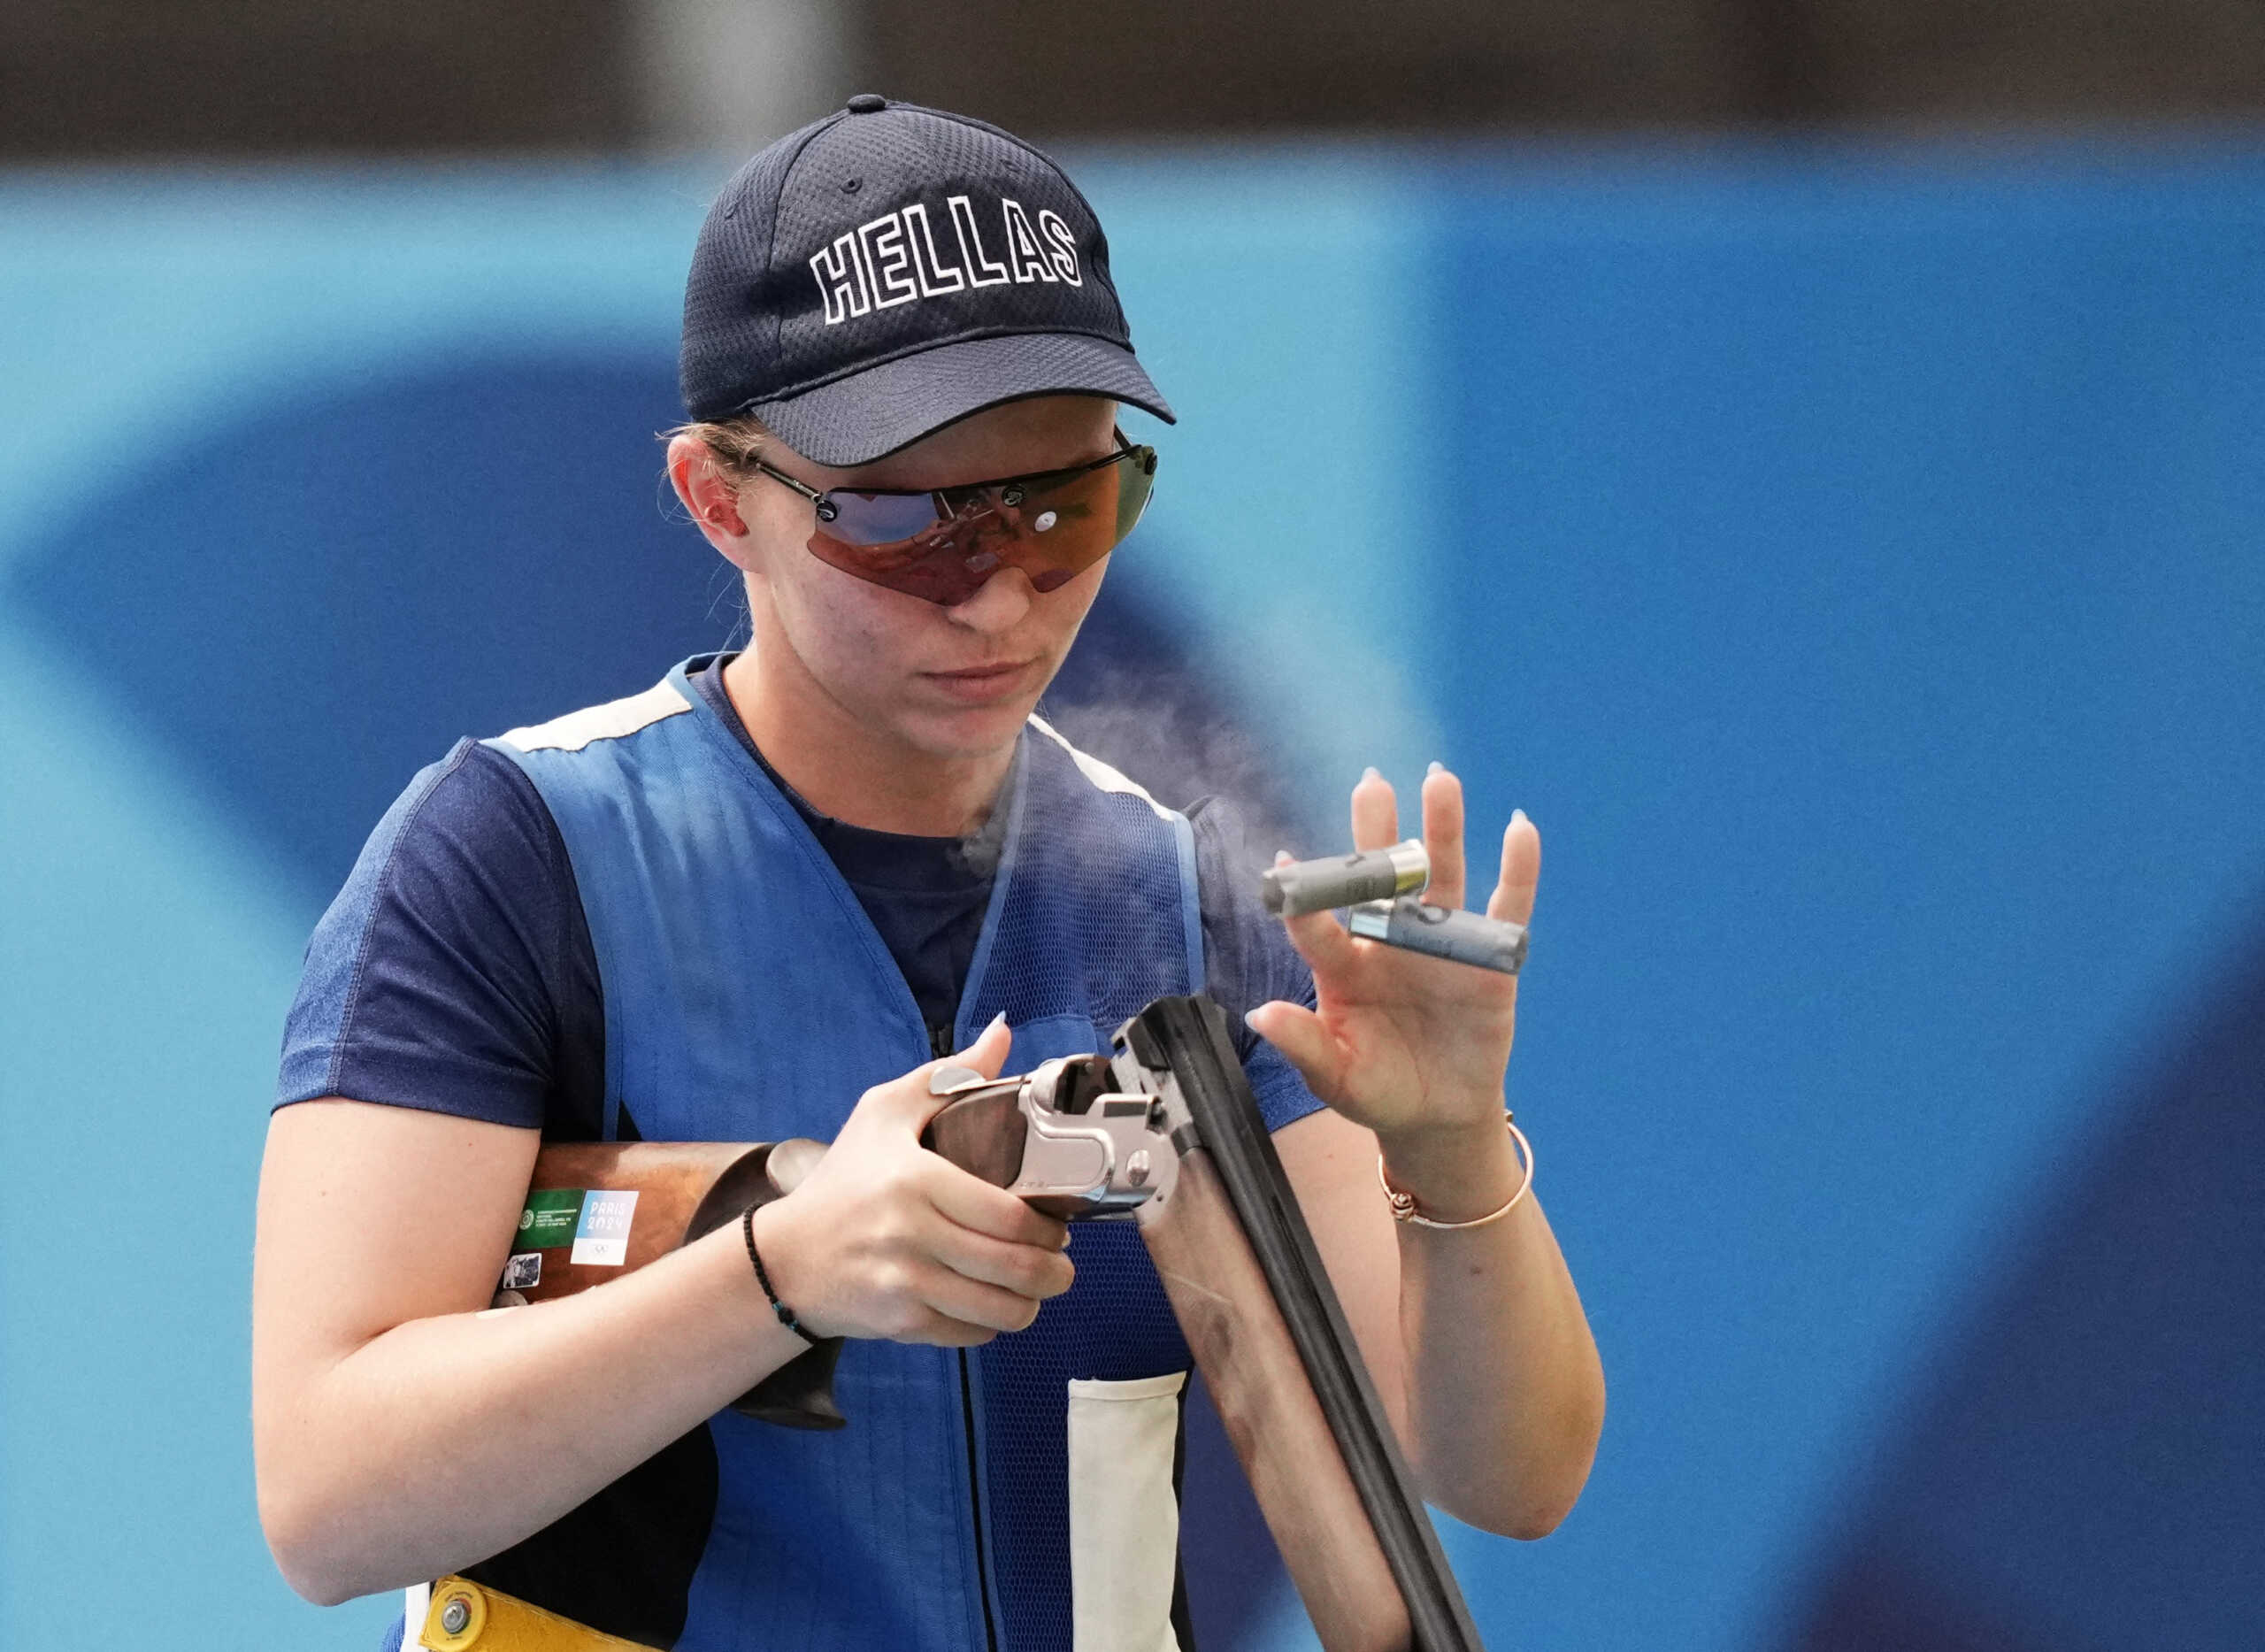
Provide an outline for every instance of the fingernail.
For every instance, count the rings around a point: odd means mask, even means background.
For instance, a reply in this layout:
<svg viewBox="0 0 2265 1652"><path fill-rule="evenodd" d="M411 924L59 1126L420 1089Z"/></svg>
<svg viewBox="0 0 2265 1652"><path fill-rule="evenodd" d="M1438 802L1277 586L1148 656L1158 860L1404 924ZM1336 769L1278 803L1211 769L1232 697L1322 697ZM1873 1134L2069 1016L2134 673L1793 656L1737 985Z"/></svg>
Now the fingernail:
<svg viewBox="0 0 2265 1652"><path fill-rule="evenodd" d="M1278 849L1275 852L1273 863L1277 865L1290 863L1294 858L1289 851L1284 849Z"/></svg>
<svg viewBox="0 0 2265 1652"><path fill-rule="evenodd" d="M1426 776L1438 774L1444 772L1444 765L1440 761L1435 759L1430 762L1426 770Z"/></svg>
<svg viewBox="0 0 2265 1652"><path fill-rule="evenodd" d="M995 1015L985 1029L985 1034L1006 1023L1007 1019L1006 1012L1002 1010Z"/></svg>
<svg viewBox="0 0 2265 1652"><path fill-rule="evenodd" d="M1530 823L1530 818L1522 808L1515 808L1511 822L1513 826Z"/></svg>
<svg viewBox="0 0 2265 1652"><path fill-rule="evenodd" d="M1258 1031L1255 1009L1244 1012L1243 1018L1247 1026L1253 1031Z"/></svg>
<svg viewBox="0 0 2265 1652"><path fill-rule="evenodd" d="M1364 768L1362 777L1363 781L1381 779L1380 772L1377 767L1371 765Z"/></svg>

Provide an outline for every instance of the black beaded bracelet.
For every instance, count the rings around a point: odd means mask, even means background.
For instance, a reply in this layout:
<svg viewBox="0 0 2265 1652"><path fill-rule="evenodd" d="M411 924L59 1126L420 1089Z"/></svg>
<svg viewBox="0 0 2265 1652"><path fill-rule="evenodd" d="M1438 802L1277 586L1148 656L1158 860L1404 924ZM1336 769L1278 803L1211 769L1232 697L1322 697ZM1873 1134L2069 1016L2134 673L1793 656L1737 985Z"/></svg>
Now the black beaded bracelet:
<svg viewBox="0 0 2265 1652"><path fill-rule="evenodd" d="M802 1325L791 1309L780 1300L767 1274L755 1241L753 1220L757 1206L751 1204L743 1212L741 1226L747 1250L756 1275L779 1323L808 1343L817 1347L822 1340Z"/></svg>

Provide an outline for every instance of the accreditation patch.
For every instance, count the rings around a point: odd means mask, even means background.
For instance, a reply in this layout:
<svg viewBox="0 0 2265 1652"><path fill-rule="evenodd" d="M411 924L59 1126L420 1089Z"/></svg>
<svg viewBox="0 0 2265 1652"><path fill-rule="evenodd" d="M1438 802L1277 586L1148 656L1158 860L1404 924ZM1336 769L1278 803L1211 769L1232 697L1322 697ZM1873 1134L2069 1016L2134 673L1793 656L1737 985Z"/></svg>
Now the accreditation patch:
<svg viewBox="0 0 2265 1652"><path fill-rule="evenodd" d="M529 1193L518 1223L516 1242L520 1249L540 1249L565 1246L574 1241L586 1194L582 1189L540 1189Z"/></svg>
<svg viewBox="0 0 2265 1652"><path fill-rule="evenodd" d="M590 1191L584 1197L569 1259L573 1265L621 1266L626 1264L626 1246L639 1195L635 1191Z"/></svg>
<svg viewBox="0 0 2265 1652"><path fill-rule="evenodd" d="M499 1289L522 1291L534 1288L540 1284L542 1257L539 1251L528 1251L512 1255L508 1259L500 1281Z"/></svg>

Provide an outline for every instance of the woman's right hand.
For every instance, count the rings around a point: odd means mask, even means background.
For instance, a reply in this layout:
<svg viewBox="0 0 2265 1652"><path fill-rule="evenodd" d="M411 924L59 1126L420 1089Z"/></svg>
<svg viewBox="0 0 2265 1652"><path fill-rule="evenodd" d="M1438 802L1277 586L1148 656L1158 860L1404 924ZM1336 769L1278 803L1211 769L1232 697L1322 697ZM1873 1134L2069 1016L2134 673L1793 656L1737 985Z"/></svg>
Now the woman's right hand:
<svg viewBox="0 0 2265 1652"><path fill-rule="evenodd" d="M822 1159L792 1194L758 1209L753 1224L756 1244L778 1296L812 1333L968 1347L1030 1325L1043 1302L1069 1289L1068 1227L920 1146L921 1131L946 1102L929 1091L934 1070L949 1064L997 1077L1012 1041L1002 1018L992 1023L970 1049L865 1092Z"/></svg>

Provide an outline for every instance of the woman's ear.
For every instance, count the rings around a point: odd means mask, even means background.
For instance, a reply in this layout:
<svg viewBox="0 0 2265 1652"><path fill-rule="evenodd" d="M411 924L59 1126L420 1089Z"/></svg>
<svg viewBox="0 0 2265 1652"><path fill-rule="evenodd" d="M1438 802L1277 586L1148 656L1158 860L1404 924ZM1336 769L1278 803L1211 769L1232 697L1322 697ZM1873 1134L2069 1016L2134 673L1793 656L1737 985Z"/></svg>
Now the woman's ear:
<svg viewBox="0 0 2265 1652"><path fill-rule="evenodd" d="M679 499L709 542L726 558L742 569L747 568L752 549L748 543L749 528L739 509L738 487L726 474L711 449L695 435L679 434L671 440L666 453L667 472Z"/></svg>

